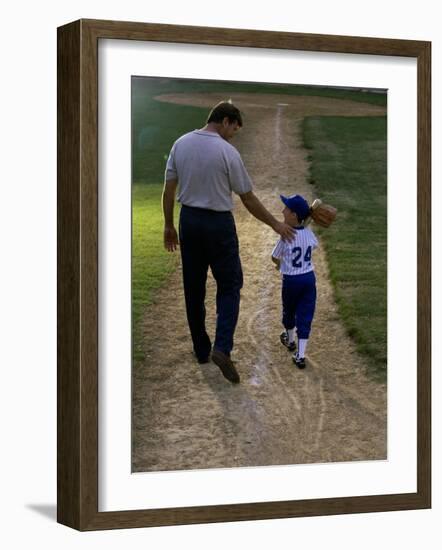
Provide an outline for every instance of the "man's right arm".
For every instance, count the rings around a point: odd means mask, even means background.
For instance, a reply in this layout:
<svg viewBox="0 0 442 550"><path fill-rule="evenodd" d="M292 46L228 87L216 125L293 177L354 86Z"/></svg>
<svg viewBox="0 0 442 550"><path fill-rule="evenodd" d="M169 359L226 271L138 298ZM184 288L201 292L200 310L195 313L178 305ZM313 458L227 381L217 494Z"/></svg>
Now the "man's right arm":
<svg viewBox="0 0 442 550"><path fill-rule="evenodd" d="M248 192L240 195L241 201L249 212L256 218L271 227L275 232L281 236L283 240L292 240L296 232L292 227L287 224L278 221L263 205L252 191Z"/></svg>
<svg viewBox="0 0 442 550"><path fill-rule="evenodd" d="M164 245L167 250L172 252L175 251L178 245L178 236L174 224L173 214L174 210L175 196L178 183L179 182L175 179L165 181L162 196L162 204L164 219Z"/></svg>

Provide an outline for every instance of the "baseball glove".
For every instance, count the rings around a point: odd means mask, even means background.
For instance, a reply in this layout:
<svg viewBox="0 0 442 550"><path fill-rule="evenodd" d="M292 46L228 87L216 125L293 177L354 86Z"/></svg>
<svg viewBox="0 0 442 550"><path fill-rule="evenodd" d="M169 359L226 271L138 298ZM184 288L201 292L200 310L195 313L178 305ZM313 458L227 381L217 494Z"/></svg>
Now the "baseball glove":
<svg viewBox="0 0 442 550"><path fill-rule="evenodd" d="M310 206L310 218L308 221L312 220L316 223L322 227L329 227L335 221L337 212L338 212L335 207L329 204L325 204L319 199L315 199Z"/></svg>
<svg viewBox="0 0 442 550"><path fill-rule="evenodd" d="M311 215L311 219L317 224L321 226L326 228L330 226L335 219L337 214L337 209L330 205L322 203L321 199L315 199L310 207Z"/></svg>

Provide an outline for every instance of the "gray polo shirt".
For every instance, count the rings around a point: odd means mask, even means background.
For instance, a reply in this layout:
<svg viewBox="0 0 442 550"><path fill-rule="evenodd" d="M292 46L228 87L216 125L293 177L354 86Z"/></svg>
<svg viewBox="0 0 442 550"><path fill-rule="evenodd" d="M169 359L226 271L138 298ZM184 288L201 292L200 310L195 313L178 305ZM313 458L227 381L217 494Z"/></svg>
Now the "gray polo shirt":
<svg viewBox="0 0 442 550"><path fill-rule="evenodd" d="M252 190L252 183L237 149L225 140L217 133L201 130L195 130L181 137L174 143L167 162L165 176L166 181L174 179L178 180L178 191L177 200L183 205L219 211L229 211L233 208L232 191L240 195Z"/></svg>

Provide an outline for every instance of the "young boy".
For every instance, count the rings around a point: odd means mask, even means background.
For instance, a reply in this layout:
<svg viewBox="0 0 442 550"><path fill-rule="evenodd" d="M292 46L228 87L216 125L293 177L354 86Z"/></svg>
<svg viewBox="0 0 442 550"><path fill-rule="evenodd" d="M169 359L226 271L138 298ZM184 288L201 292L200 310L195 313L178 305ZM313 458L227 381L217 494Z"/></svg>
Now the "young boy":
<svg viewBox="0 0 442 550"><path fill-rule="evenodd" d="M291 351L294 352L292 358L296 366L301 369L305 368L305 353L315 309L316 299L316 281L312 259L312 251L318 246L318 242L312 230L302 225L310 214L310 208L306 200L300 195L285 197L281 195L281 199L285 206L282 212L284 216L284 221L296 229L296 234L293 240L289 242L280 239L272 251L272 260L283 276L282 281L282 304L283 308L282 321L285 330L280 336L281 343ZM298 337L298 347L296 352L295 335L295 329Z"/></svg>

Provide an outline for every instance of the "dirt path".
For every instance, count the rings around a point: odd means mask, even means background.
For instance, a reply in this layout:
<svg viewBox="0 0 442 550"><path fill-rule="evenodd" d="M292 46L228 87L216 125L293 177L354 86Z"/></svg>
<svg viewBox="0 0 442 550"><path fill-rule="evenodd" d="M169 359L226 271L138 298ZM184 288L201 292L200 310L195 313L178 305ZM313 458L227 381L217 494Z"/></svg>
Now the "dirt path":
<svg viewBox="0 0 442 550"><path fill-rule="evenodd" d="M318 284L317 308L307 355L308 367L303 371L296 370L291 361L290 354L279 344L280 322L280 276L270 263L270 253L278 237L270 229L256 220L236 201L235 211L244 276L240 316L236 333L233 357L241 376L241 384L235 386L226 381L214 364L198 365L192 356L190 339L186 322L180 269L173 275L165 288L158 292L154 305L149 308L144 318L145 365L137 365L133 375L133 471L169 470L386 459L387 399L386 387L366 377L364 360L357 354L338 317L329 280L324 252L320 248L314 255ZM245 128L235 140L254 183L256 193L269 210L278 216L282 208L278 193L299 193L311 200L313 189L306 181L307 170L306 151L301 147L299 122L303 116L317 114L357 116L384 114L384 109L366 104L323 98L235 94L232 99L245 113ZM165 96L158 99L208 107L225 98L212 94ZM215 324L214 281L209 275L207 302L209 334L213 337Z"/></svg>

